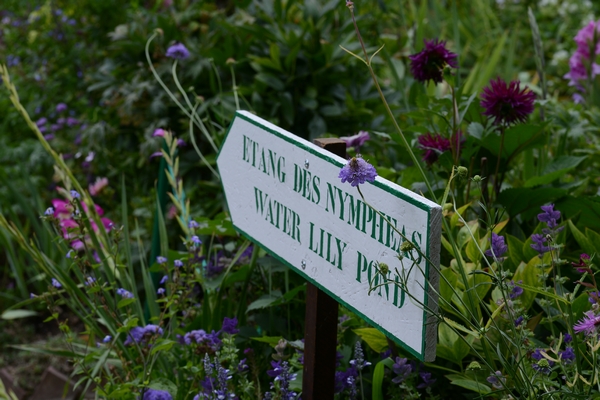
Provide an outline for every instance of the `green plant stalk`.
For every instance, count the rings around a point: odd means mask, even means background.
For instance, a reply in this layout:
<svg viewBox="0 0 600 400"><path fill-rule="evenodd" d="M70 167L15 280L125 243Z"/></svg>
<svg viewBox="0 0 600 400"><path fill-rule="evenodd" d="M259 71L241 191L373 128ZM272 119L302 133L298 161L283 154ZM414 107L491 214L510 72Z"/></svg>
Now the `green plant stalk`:
<svg viewBox="0 0 600 400"><path fill-rule="evenodd" d="M196 152L200 158L218 180L220 181L220 176L218 172L214 169L206 159L198 147L196 142L195 137L193 130L193 119L196 114L196 110L200 102L196 102L196 104L191 108L192 116L190 119L189 128L189 132L191 141L194 148Z"/></svg>

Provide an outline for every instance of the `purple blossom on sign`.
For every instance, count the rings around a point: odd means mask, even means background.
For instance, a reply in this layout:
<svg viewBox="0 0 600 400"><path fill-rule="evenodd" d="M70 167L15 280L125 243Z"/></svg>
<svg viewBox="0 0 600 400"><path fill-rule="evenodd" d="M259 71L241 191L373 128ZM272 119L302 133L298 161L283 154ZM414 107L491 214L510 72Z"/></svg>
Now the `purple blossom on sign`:
<svg viewBox="0 0 600 400"><path fill-rule="evenodd" d="M187 48L181 43L176 43L168 48L166 54L167 57L176 59L181 60L186 59L188 58L190 54Z"/></svg>
<svg viewBox="0 0 600 400"><path fill-rule="evenodd" d="M451 149L451 144L450 140L446 138L439 134L425 133L427 134L420 135L417 139L419 148L424 151L422 158L426 163L429 166L436 162L441 154Z"/></svg>
<svg viewBox="0 0 600 400"><path fill-rule="evenodd" d="M350 136L339 137L346 143L346 147L355 149L356 153L360 153L360 148L366 141L370 140L369 132L360 130L357 134Z"/></svg>
<svg viewBox="0 0 600 400"><path fill-rule="evenodd" d="M586 336L591 336L598 332L598 326L600 326L600 315L595 315L593 309L584 313L584 317L573 326L574 333L584 332Z"/></svg>
<svg viewBox="0 0 600 400"><path fill-rule="evenodd" d="M492 257L499 259L507 252L508 248L506 244L505 245L505 240L504 236L497 235L496 233L492 232L491 243L491 249L489 249L483 253L487 256Z"/></svg>
<svg viewBox="0 0 600 400"><path fill-rule="evenodd" d="M539 234L534 234L530 237L534 243L530 246L539 253L539 257L541 258L546 252L550 251L550 247L543 244L547 242L547 238L545 235Z"/></svg>
<svg viewBox="0 0 600 400"><path fill-rule="evenodd" d="M458 68L457 55L445 48L446 42L438 39L430 40L424 39L425 47L421 52L409 56L410 61L410 68L411 72L417 81L422 82L427 82L431 80L435 83L441 83L443 79L443 71L446 66L453 68Z"/></svg>
<svg viewBox="0 0 600 400"><path fill-rule="evenodd" d="M149 389L145 389L142 399L143 400L171 400L173 399L170 393L169 392L155 389L147 388Z"/></svg>
<svg viewBox="0 0 600 400"><path fill-rule="evenodd" d="M553 209L555 205L551 204L546 206L541 206L541 209L545 212L538 214L537 218L541 222L545 222L550 229L554 229L557 225L557 220L560 219L561 215L560 211L556 211Z"/></svg>
<svg viewBox="0 0 600 400"><path fill-rule="evenodd" d="M508 125L525 122L529 114L533 113L534 109L535 94L526 87L521 90L519 81L513 81L508 84L500 78L495 79L497 80L492 80L489 87L485 87L481 95L481 106L484 110L483 115L494 118L494 123L498 125Z"/></svg>
<svg viewBox="0 0 600 400"><path fill-rule="evenodd" d="M341 169L338 178L341 178L341 183L349 182L354 188L360 184L364 184L366 181L373 182L377 175L375 168L365 160L357 156L350 159L346 165Z"/></svg>
<svg viewBox="0 0 600 400"><path fill-rule="evenodd" d="M239 333L239 329L237 329L238 319L235 317L231 319L227 317L225 317L223 321L221 332L226 333L232 335Z"/></svg>

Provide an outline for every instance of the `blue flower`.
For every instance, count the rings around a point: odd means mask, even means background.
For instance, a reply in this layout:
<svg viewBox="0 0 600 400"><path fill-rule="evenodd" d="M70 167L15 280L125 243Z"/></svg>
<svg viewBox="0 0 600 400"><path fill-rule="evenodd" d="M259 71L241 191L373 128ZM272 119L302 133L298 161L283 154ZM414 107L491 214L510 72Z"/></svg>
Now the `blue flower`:
<svg viewBox="0 0 600 400"><path fill-rule="evenodd" d="M559 355L565 364L569 364L575 361L576 356L572 347L568 346L565 351L559 352Z"/></svg>
<svg viewBox="0 0 600 400"><path fill-rule="evenodd" d="M341 169L338 178L341 178L341 183L349 182L354 188L360 184L364 184L366 181L373 182L377 175L376 169L373 166L363 159L357 156L350 159L346 165Z"/></svg>
<svg viewBox="0 0 600 400"><path fill-rule="evenodd" d="M539 213L537 217L540 222L546 222L549 228L555 228L557 225L557 220L560 219L561 215L560 211L556 211L553 209L555 205L551 204L546 206L540 206L544 213Z"/></svg>
<svg viewBox="0 0 600 400"><path fill-rule="evenodd" d="M417 389L424 389L433 385L436 381L437 380L432 378L432 374L429 372L420 372L419 375L423 381L423 382L418 385L417 384Z"/></svg>
<svg viewBox="0 0 600 400"><path fill-rule="evenodd" d="M165 289L164 288L160 288L157 290L157 294L159 295L163 295L165 293Z"/></svg>
<svg viewBox="0 0 600 400"><path fill-rule="evenodd" d="M188 58L190 54L186 47L181 43L176 43L168 48L166 54L167 57L176 59L181 60Z"/></svg>
<svg viewBox="0 0 600 400"><path fill-rule="evenodd" d="M190 220L189 224L188 222L188 227L191 229L195 229L199 228L199 224L194 220Z"/></svg>
<svg viewBox="0 0 600 400"><path fill-rule="evenodd" d="M81 197L81 196L77 191L73 190L70 191L71 196L75 199L80 199Z"/></svg>
<svg viewBox="0 0 600 400"><path fill-rule="evenodd" d="M183 263L181 260L175 260L174 262L174 266L178 268L183 267L184 264Z"/></svg>
<svg viewBox="0 0 600 400"><path fill-rule="evenodd" d="M54 278L52 278L52 286L56 287L54 288L60 288L58 289L62 288L62 286L60 282Z"/></svg>
<svg viewBox="0 0 600 400"><path fill-rule="evenodd" d="M409 361L405 358L396 357L396 360L392 367L393 372L397 375L392 381L394 383L399 384L403 382L412 372L412 365L407 362Z"/></svg>
<svg viewBox="0 0 600 400"><path fill-rule="evenodd" d="M221 332L225 333L233 335L234 334L236 334L240 331L237 328L238 321L236 317L232 319L225 317L223 321Z"/></svg>
<svg viewBox="0 0 600 400"><path fill-rule="evenodd" d="M167 282L168 280L168 275L164 275L160 282L158 283L162 285L163 284Z"/></svg>
<svg viewBox="0 0 600 400"><path fill-rule="evenodd" d="M197 246L201 245L202 243L198 236L194 235L191 238L192 243Z"/></svg>
<svg viewBox="0 0 600 400"><path fill-rule="evenodd" d="M170 393L166 391L164 391L153 389L148 388L144 392L142 400L171 400L173 399Z"/></svg>
<svg viewBox="0 0 600 400"><path fill-rule="evenodd" d="M49 216L53 215L55 210L54 209L53 207L49 207L49 209L48 207L44 213L45 216Z"/></svg>
<svg viewBox="0 0 600 400"><path fill-rule="evenodd" d="M133 298L134 297L132 293L128 291L123 288L120 288L116 290L116 294L117 294L124 298L129 299Z"/></svg>
<svg viewBox="0 0 600 400"><path fill-rule="evenodd" d="M487 378L486 377L486 381L492 384L492 386L496 389L501 389L503 388L506 381L506 379L502 374L500 371L497 371L493 373Z"/></svg>
<svg viewBox="0 0 600 400"><path fill-rule="evenodd" d="M539 234L534 234L530 237L534 243L535 244L531 244L531 247L539 253L539 255L540 259L543 255L543 254L551 250L549 246L545 246L544 243L547 242L547 238L545 235Z"/></svg>
<svg viewBox="0 0 600 400"><path fill-rule="evenodd" d="M103 343L107 343L111 341L112 339L113 338L109 335L108 335L103 339Z"/></svg>
<svg viewBox="0 0 600 400"><path fill-rule="evenodd" d="M168 259L165 257L161 256L157 256L156 261L159 264L163 264L167 263Z"/></svg>

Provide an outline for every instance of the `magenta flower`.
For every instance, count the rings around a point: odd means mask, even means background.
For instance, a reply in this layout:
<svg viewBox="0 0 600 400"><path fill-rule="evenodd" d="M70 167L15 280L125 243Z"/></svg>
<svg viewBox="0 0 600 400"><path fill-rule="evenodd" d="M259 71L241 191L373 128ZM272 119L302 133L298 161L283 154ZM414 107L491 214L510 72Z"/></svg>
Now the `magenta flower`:
<svg viewBox="0 0 600 400"><path fill-rule="evenodd" d="M365 131L360 131L356 134L351 136L345 137L340 137L346 144L346 148L354 148L357 154L360 152L360 147L368 140L370 140L369 132Z"/></svg>
<svg viewBox="0 0 600 400"><path fill-rule="evenodd" d="M450 140L444 137L439 134L434 134L429 133L421 135L417 139L419 148L424 151L422 159L430 166L438 160L439 155L451 148L451 144Z"/></svg>
<svg viewBox="0 0 600 400"><path fill-rule="evenodd" d="M585 314L582 320L578 321L573 327L573 330L577 333L584 332L588 336L594 335L597 331L597 328L600 323L600 315L595 315L593 311L591 310L584 313Z"/></svg>
<svg viewBox="0 0 600 400"><path fill-rule="evenodd" d="M457 68L457 55L447 50L445 46L446 42L438 39L430 40L424 39L425 47L421 52L409 56L411 62L410 69L415 79L421 82L426 82L431 80L435 83L441 83L443 79L443 69L447 66L453 68Z"/></svg>
<svg viewBox="0 0 600 400"><path fill-rule="evenodd" d="M521 123L526 121L528 115L534 111L534 106L535 94L527 88L520 89L520 81L513 81L508 84L500 78L495 79L497 80L492 80L489 87L484 88L481 97L481 105L485 110L482 114L493 118L496 125L510 125L514 123Z"/></svg>
<svg viewBox="0 0 600 400"><path fill-rule="evenodd" d="M376 169L370 164L362 158L357 156L350 159L346 165L341 169L338 177L341 178L342 183L348 182L355 187L366 182L366 181L373 182L377 175Z"/></svg>
<svg viewBox="0 0 600 400"><path fill-rule="evenodd" d="M595 78L595 76L600 75L600 65L594 62L595 56L600 53L600 20L596 22L592 21L577 33L574 39L577 45L577 49L570 59L569 62L570 71L563 77L569 80L569 85L576 87L579 93L574 93L573 98L576 103L583 103L584 99L581 93L586 93L587 80ZM594 51L594 58L589 54Z"/></svg>
<svg viewBox="0 0 600 400"><path fill-rule="evenodd" d="M166 131L164 129L158 128L159 129L155 129L155 131L153 133L153 137L164 137Z"/></svg>
<svg viewBox="0 0 600 400"><path fill-rule="evenodd" d="M176 59L181 60L186 59L188 58L190 54L186 47L181 43L176 43L168 48L166 54L167 57Z"/></svg>

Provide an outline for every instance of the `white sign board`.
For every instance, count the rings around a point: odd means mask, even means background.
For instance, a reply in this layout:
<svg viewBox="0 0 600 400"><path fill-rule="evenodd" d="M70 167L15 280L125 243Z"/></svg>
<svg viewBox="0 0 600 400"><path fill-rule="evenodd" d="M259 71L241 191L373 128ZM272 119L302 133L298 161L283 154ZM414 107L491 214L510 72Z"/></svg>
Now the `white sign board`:
<svg viewBox="0 0 600 400"><path fill-rule="evenodd" d="M261 246L305 278L366 320L419 359L429 361L435 358L437 327L435 319L426 313L421 303L437 311L438 272L441 232L441 209L437 204L378 176L374 182L361 185L365 200L382 213L432 261L432 265L414 249L412 261L407 252L401 261L398 257L403 239L388 223L363 202L357 190L348 183L342 184L337 174L347 161L248 112L238 111L219 154L217 162L233 224L237 230ZM392 282L369 294L369 282L381 284L383 279L377 272L377 263L386 263L390 270L388 277ZM402 282L402 274L407 275L406 290L392 281Z"/></svg>

